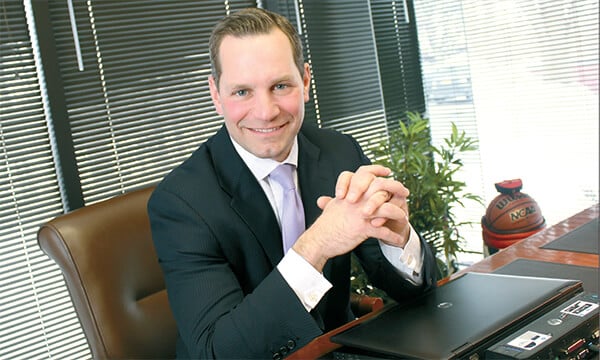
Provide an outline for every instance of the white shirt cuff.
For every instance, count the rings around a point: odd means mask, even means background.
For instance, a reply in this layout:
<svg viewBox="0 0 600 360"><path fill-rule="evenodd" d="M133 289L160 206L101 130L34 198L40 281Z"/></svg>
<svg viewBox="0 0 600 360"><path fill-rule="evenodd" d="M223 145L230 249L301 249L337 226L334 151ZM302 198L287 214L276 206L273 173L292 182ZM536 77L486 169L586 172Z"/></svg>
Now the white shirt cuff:
<svg viewBox="0 0 600 360"><path fill-rule="evenodd" d="M422 285L422 280L421 271L423 259L423 254L421 250L421 243L418 235L411 225L409 238L404 248L397 247L386 244L381 241L379 243L382 251L387 260L402 274L410 281L417 285Z"/></svg>
<svg viewBox="0 0 600 360"><path fill-rule="evenodd" d="M290 249L277 266L279 272L298 297L308 312L314 308L325 294L333 285L309 263L292 249Z"/></svg>

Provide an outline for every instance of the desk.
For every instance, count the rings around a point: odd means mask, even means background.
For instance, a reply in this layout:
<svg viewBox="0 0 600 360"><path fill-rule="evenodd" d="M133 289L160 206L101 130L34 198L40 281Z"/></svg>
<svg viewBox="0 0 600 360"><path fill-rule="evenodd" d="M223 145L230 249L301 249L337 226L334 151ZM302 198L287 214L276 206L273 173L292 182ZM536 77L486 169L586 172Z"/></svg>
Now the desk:
<svg viewBox="0 0 600 360"><path fill-rule="evenodd" d="M490 273L518 259L534 260L554 263L588 267L598 269L600 261L598 254L542 249L543 246L580 227L599 217L600 206L597 204L557 224L518 242L460 271L448 278L439 281L440 286L466 272L477 272ZM330 340L332 336L358 324L376 315L378 312L373 312L320 336L304 347L290 355L287 359L317 359L341 347Z"/></svg>

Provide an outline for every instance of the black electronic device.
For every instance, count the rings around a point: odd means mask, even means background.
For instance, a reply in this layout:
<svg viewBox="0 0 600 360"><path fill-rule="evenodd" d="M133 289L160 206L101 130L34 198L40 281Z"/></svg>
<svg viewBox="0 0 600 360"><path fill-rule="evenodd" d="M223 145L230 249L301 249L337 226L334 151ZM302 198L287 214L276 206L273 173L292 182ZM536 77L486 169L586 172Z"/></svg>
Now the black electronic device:
<svg viewBox="0 0 600 360"><path fill-rule="evenodd" d="M582 281L476 273L467 273L407 304L396 304L387 308L377 316L332 337L331 341L344 345L342 358L350 359L361 358L360 354L372 357L392 358L445 359L482 358L484 353L490 346L530 321L582 291Z"/></svg>
<svg viewBox="0 0 600 360"><path fill-rule="evenodd" d="M598 294L584 292L562 303L488 348L485 354L485 359L586 359L598 357L599 319L599 313Z"/></svg>

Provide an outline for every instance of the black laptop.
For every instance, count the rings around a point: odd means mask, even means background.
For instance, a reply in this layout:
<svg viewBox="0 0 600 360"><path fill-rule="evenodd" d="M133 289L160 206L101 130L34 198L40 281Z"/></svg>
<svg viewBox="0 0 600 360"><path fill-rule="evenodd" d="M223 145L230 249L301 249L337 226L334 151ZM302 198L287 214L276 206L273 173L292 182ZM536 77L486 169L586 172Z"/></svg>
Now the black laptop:
<svg viewBox="0 0 600 360"><path fill-rule="evenodd" d="M513 329L535 318L554 305L571 297L583 290L581 281L560 279L477 273L466 274L438 288L407 304L394 304L385 309L377 316L330 338L334 342L345 346L341 351L347 354L362 354L370 358L374 357L411 359L457 359L480 355L481 359L486 348ZM354 355L348 358L358 358Z"/></svg>

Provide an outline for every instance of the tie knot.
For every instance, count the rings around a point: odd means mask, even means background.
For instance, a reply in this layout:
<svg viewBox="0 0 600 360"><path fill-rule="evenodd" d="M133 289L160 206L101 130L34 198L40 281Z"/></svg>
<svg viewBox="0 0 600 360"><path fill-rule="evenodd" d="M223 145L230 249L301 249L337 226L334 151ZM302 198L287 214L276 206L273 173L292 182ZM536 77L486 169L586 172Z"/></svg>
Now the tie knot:
<svg viewBox="0 0 600 360"><path fill-rule="evenodd" d="M282 164L277 167L271 172L269 176L275 181L281 185L285 190L290 190L295 189L295 186L293 178L293 173L294 165L285 163L287 164Z"/></svg>

